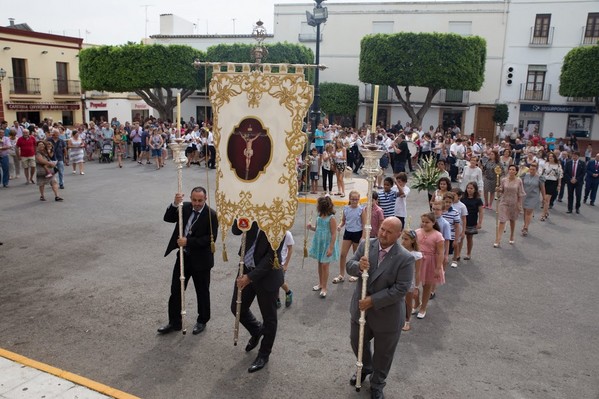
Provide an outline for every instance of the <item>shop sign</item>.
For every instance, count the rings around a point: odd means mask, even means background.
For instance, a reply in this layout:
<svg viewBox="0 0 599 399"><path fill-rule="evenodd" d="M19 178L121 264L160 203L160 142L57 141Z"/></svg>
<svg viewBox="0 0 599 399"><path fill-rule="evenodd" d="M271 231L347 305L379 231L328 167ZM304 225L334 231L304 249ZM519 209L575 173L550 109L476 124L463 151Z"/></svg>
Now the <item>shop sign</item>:
<svg viewBox="0 0 599 399"><path fill-rule="evenodd" d="M597 112L595 106L578 106L562 105L540 104L520 104L520 112L554 112L561 113L584 114L593 114Z"/></svg>
<svg viewBox="0 0 599 399"><path fill-rule="evenodd" d="M134 103L133 105L133 109L145 110L149 109L149 106L145 103Z"/></svg>
<svg viewBox="0 0 599 399"><path fill-rule="evenodd" d="M37 111L60 110L80 110L80 104L68 103L11 103L7 102L5 107L9 110L24 111Z"/></svg>
<svg viewBox="0 0 599 399"><path fill-rule="evenodd" d="M89 104L89 108L96 108L94 109L101 108L105 108L107 107L107 103L105 102L96 102L90 101Z"/></svg>

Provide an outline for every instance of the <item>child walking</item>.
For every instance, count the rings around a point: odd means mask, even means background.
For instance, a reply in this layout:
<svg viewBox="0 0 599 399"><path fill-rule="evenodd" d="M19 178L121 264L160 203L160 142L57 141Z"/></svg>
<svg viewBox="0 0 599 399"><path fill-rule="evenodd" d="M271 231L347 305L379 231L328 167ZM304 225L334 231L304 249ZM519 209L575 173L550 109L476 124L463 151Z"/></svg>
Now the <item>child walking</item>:
<svg viewBox="0 0 599 399"><path fill-rule="evenodd" d="M478 190L478 186L476 182L469 182L466 187L466 193L460 202L464 203L468 210L468 215L466 220L465 235L467 242L467 255L463 258L468 261L471 257L473 246L473 235L478 234L478 230L481 229L482 225L484 212L483 211L484 205Z"/></svg>
<svg viewBox="0 0 599 399"><path fill-rule="evenodd" d="M292 253L294 243L295 244L293 236L291 232L287 231L284 239L283 246L281 250L281 255L282 265L284 276L284 282L281 287L285 293L285 307L289 307L292 303L293 297L293 292L289 288L286 278L286 274ZM280 297L278 297L276 303L277 308L281 308L281 302Z"/></svg>
<svg viewBox="0 0 599 399"><path fill-rule="evenodd" d="M337 229L339 231L345 227L340 254L339 270L339 275L332 280L333 284L341 283L345 280L346 264L346 260L350 247L355 252L361 240L366 239L364 227L366 224L366 213L365 208L361 207L359 203L360 199L359 191L353 190L349 194L349 204L343 208L343 213L342 220ZM348 281L356 282L359 278L351 275Z"/></svg>
<svg viewBox="0 0 599 399"><path fill-rule="evenodd" d="M415 259L414 277L413 277L411 286L409 290L406 294L405 302L406 308L406 320L402 329L404 331L409 331L411 328L410 321L413 309L418 309L420 305L419 288L421 283L420 270L423 255L419 250L417 235L414 230L403 230L401 238L402 246L410 252Z"/></svg>
<svg viewBox="0 0 599 399"><path fill-rule="evenodd" d="M320 157L316 148L311 149L311 155L309 159L310 169L309 168L310 188L310 194L316 194L318 189L318 183L321 164L320 166L321 161Z"/></svg>
<svg viewBox="0 0 599 399"><path fill-rule="evenodd" d="M417 317L419 320L425 318L430 294L435 287L445 283L443 264L444 246L444 239L442 235L439 231L439 227L436 221L436 216L432 213L426 213L421 216L421 228L416 231L417 239L422 255L422 263L420 269L420 279L423 285L422 302Z"/></svg>
<svg viewBox="0 0 599 399"><path fill-rule="evenodd" d="M319 283L313 287L313 291L319 291L320 298L326 298L327 294L327 282L329 275L329 265L331 261L337 261L339 258L339 249L337 241L337 223L334 216L335 212L333 203L329 196L324 196L317 199L317 209L318 215L315 227L309 222L307 228L315 232L309 252L309 256L318 261L318 267Z"/></svg>

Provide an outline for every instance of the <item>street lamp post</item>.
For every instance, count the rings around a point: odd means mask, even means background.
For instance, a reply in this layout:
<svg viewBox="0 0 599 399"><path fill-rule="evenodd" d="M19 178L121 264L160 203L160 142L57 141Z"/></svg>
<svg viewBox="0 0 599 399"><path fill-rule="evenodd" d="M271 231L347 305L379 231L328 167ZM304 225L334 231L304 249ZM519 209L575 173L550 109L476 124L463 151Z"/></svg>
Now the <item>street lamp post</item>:
<svg viewBox="0 0 599 399"><path fill-rule="evenodd" d="M315 63L317 66L315 70L314 89L314 99L310 113L310 117L312 121L312 132L314 133L319 123L321 114L320 105L319 74L320 70L319 66L320 62L320 29L322 23L326 22L328 16L328 12L327 8L322 6L322 3L326 0L315 0L316 6L313 10L313 14L306 10L307 23L310 26L316 27L316 40L315 59Z"/></svg>
<svg viewBox="0 0 599 399"><path fill-rule="evenodd" d="M2 86L1 84L4 79L6 76L6 71L2 68L0 68L0 120L4 120L5 119L4 112L4 104Z"/></svg>

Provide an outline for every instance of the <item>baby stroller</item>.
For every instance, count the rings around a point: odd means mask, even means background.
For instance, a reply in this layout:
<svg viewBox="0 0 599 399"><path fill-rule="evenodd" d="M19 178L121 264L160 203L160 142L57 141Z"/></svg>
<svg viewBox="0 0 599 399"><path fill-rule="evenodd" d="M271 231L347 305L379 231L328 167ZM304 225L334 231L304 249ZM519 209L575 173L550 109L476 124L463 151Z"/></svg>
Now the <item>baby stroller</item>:
<svg viewBox="0 0 599 399"><path fill-rule="evenodd" d="M108 163L112 162L113 152L113 146L112 142L107 140L103 142L99 159L99 163Z"/></svg>

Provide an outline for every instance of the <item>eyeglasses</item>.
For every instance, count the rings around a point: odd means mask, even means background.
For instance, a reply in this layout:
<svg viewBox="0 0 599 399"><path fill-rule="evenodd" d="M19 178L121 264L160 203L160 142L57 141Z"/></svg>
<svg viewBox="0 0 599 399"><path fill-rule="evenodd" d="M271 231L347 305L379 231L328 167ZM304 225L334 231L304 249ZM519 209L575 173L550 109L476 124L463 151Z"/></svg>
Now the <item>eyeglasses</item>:
<svg viewBox="0 0 599 399"><path fill-rule="evenodd" d="M408 234L412 239L416 238L416 232L414 230L410 230L406 232L408 233Z"/></svg>

